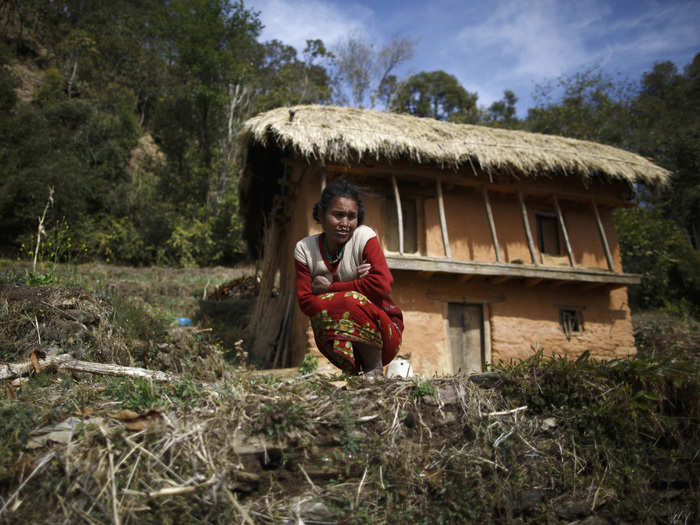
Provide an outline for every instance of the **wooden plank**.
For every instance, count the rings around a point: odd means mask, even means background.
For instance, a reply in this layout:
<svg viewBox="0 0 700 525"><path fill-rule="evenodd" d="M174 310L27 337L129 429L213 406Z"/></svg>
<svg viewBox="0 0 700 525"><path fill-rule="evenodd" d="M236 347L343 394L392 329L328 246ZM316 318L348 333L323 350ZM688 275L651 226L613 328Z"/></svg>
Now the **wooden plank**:
<svg viewBox="0 0 700 525"><path fill-rule="evenodd" d="M575 267L576 265L573 256L568 234L563 217L557 196L557 194L553 195L553 199L559 224L564 238L568 257L570 262L570 266Z"/></svg>
<svg viewBox="0 0 700 525"><path fill-rule="evenodd" d="M467 274L478 276L494 277L504 275L509 275L520 278L530 278L550 280L554 279L559 280L585 282L597 282L623 285L639 284L641 276L637 274L613 273L606 270L601 270L577 267L553 267L487 262L449 260L442 258L419 256L405 256L401 257L389 254L386 257L390 270L427 271L461 276Z"/></svg>
<svg viewBox="0 0 700 525"><path fill-rule="evenodd" d="M559 287L568 284L570 284L570 282L565 280L555 280L548 283L548 284L552 285L550 286Z"/></svg>
<svg viewBox="0 0 700 525"><path fill-rule="evenodd" d="M474 276L473 274L464 274L460 276L458 280L461 282L465 282L470 280L475 277Z"/></svg>
<svg viewBox="0 0 700 525"><path fill-rule="evenodd" d="M447 319L448 323L448 343L452 361L452 370L455 374L464 368L464 353L462 336L463 328L463 319L461 309L461 305L448 304L448 314Z"/></svg>
<svg viewBox="0 0 700 525"><path fill-rule="evenodd" d="M490 365L492 362L492 350L491 343L490 316L491 306L487 303L482 303L483 339L484 365Z"/></svg>
<svg viewBox="0 0 700 525"><path fill-rule="evenodd" d="M539 265L532 235L529 222L526 208L522 191L518 190L518 197L520 205L521 213L523 224L525 231L529 249L532 261L534 265Z"/></svg>
<svg viewBox="0 0 700 525"><path fill-rule="evenodd" d="M596 223L603 247L605 254L609 270L611 271L615 271L614 268L613 261L609 246L603 226L595 200L592 200L592 205L596 221Z"/></svg>
<svg viewBox="0 0 700 525"><path fill-rule="evenodd" d="M537 279L529 279L525 281L524 286L527 287L533 287L543 282L545 280L541 278Z"/></svg>
<svg viewBox="0 0 700 525"><path fill-rule="evenodd" d="M503 283L514 278L513 276L502 276L494 278L493 278L489 280L490 285L491 284L498 285Z"/></svg>
<svg viewBox="0 0 700 525"><path fill-rule="evenodd" d="M436 181L438 204L438 208L443 242L445 255L446 257L450 258L451 254L448 235L444 206L444 202L442 188L442 184L439 178Z"/></svg>
<svg viewBox="0 0 700 525"><path fill-rule="evenodd" d="M483 308L481 304L468 304L462 306L463 328L462 337L463 359L464 367L463 372L472 373L476 372L479 373L483 371L483 335L482 330L483 326L482 315Z"/></svg>
<svg viewBox="0 0 700 525"><path fill-rule="evenodd" d="M392 176L392 184L394 192L395 202L397 213L399 248L399 253L402 254L404 253L404 242L403 219L403 215L402 211L400 195L396 178L393 174Z"/></svg>
<svg viewBox="0 0 700 525"><path fill-rule="evenodd" d="M484 203L486 210L488 220L493 242L496 255L497 262L502 262L500 251L496 230L491 207L488 195L488 191L485 185L482 188L482 194L484 199Z"/></svg>

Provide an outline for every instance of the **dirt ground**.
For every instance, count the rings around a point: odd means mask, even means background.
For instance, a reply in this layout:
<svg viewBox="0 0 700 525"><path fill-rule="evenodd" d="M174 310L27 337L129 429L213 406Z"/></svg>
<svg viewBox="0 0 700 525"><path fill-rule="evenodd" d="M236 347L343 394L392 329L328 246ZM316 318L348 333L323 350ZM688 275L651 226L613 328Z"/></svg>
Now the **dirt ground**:
<svg viewBox="0 0 700 525"><path fill-rule="evenodd" d="M39 368L28 376L4 380L0 395L0 522L177 523L588 523L697 523L700 470L698 433L697 322L660 315L640 316L636 327L642 358L602 364L595 361L533 358L527 362L503 366L479 377L381 379L375 383L311 370L257 371L246 362L245 319L253 304L252 268L183 270L115 268L102 265L56 268L44 286L26 286L26 267L0 261L0 364L36 360ZM167 371L176 377L170 382L41 369L41 357L67 352L82 360ZM175 317L189 317L191 326L178 326Z"/></svg>

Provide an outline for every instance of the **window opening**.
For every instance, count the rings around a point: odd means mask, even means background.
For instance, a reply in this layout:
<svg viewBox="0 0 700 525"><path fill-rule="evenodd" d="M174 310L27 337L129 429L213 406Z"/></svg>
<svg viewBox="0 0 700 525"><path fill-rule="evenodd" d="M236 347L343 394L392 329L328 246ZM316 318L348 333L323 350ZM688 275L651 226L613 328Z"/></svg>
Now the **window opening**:
<svg viewBox="0 0 700 525"><path fill-rule="evenodd" d="M536 214L537 229L539 249L541 253L557 256L561 254L560 250L559 227L557 218L553 215L541 214Z"/></svg>
<svg viewBox="0 0 700 525"><path fill-rule="evenodd" d="M416 198L404 198L402 195L401 199L402 217L403 221L404 249L404 253L416 253L419 251L418 240L418 207L419 203ZM399 252L398 222L397 217L396 203L393 197L389 197L385 211L385 221L386 226L385 237L385 244L388 251Z"/></svg>
<svg viewBox="0 0 700 525"><path fill-rule="evenodd" d="M568 340L570 340L572 334L583 332L583 319L581 310L573 308L559 308L559 319L561 327Z"/></svg>

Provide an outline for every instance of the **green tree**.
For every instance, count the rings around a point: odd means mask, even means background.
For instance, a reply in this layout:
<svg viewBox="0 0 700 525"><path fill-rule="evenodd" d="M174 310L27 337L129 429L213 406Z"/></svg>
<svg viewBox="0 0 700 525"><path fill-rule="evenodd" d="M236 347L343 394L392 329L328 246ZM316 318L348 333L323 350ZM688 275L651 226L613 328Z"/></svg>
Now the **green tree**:
<svg viewBox="0 0 700 525"><path fill-rule="evenodd" d="M656 200L664 215L674 220L690 234L695 234L700 226L700 55L699 53L681 74L671 62L658 63L642 79L640 92L632 104L632 113L638 125L634 130L634 143L639 151L672 171L671 183Z"/></svg>
<svg viewBox="0 0 700 525"><path fill-rule="evenodd" d="M367 107L374 109L378 101L387 99L387 90L397 84L391 78L393 73L399 65L411 59L414 55L416 42L412 40L395 35L388 44L378 49L364 38L357 35L350 35L334 48L334 67L339 87L335 98L337 103L345 105L348 101L346 90L350 93L350 101L357 107Z"/></svg>
<svg viewBox="0 0 700 525"><path fill-rule="evenodd" d="M258 70L258 75L255 82L256 86L254 97L254 111L263 111L277 107L316 103L324 104L331 102L332 90L332 81L326 68L322 62L331 60L332 56L321 40L307 40L303 61L298 59L296 50L291 46L286 45L276 39L266 43L262 46L264 53L264 63Z"/></svg>
<svg viewBox="0 0 700 525"><path fill-rule="evenodd" d="M674 221L663 218L658 210L637 207L617 210L615 216L616 227L619 238L624 271L642 274L642 280L639 286L630 288L630 302L637 307L646 308L655 308L672 305L684 304L700 313L700 256L690 247L682 230Z"/></svg>
<svg viewBox="0 0 700 525"><path fill-rule="evenodd" d="M454 76L442 71L417 73L398 85L396 96L393 101L392 111L407 113L417 116L464 123L475 123L478 119L478 113L476 105L478 95L465 90Z"/></svg>
<svg viewBox="0 0 700 525"><path fill-rule="evenodd" d="M488 124L500 127L513 128L519 124L519 119L517 118L515 106L518 100L515 94L510 90L505 90L504 95L502 99L494 102L489 106L486 122Z"/></svg>
<svg viewBox="0 0 700 525"><path fill-rule="evenodd" d="M589 140L628 148L629 138L628 134L632 123L629 108L631 96L631 86L625 82L616 84L599 70L594 68L538 86L535 95L536 107L529 109L527 118L524 123L525 128L531 131Z"/></svg>

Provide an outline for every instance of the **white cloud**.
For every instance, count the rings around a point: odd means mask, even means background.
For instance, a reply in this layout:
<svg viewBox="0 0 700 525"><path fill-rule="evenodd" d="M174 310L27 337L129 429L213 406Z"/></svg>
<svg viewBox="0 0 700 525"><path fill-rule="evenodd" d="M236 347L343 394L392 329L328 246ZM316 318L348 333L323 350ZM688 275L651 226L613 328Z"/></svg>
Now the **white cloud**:
<svg viewBox="0 0 700 525"><path fill-rule="evenodd" d="M521 76L542 78L560 75L564 72L577 69L589 61L583 36L598 24L609 11L606 7L587 2L582 5L569 2L559 2L552 0L544 0L525 3L511 0L498 5L484 21L464 27L457 37L462 45L466 44L479 55L488 59L497 61L506 66L508 76Z"/></svg>
<svg viewBox="0 0 700 525"><path fill-rule="evenodd" d="M322 39L326 45L331 47L344 37L350 34L368 35L370 28L373 11L360 5L347 2L340 7L323 0L253 0L246 2L246 6L260 12L260 18L264 26L260 39L262 41L277 39L286 44L294 46L299 52L303 51L307 39Z"/></svg>

